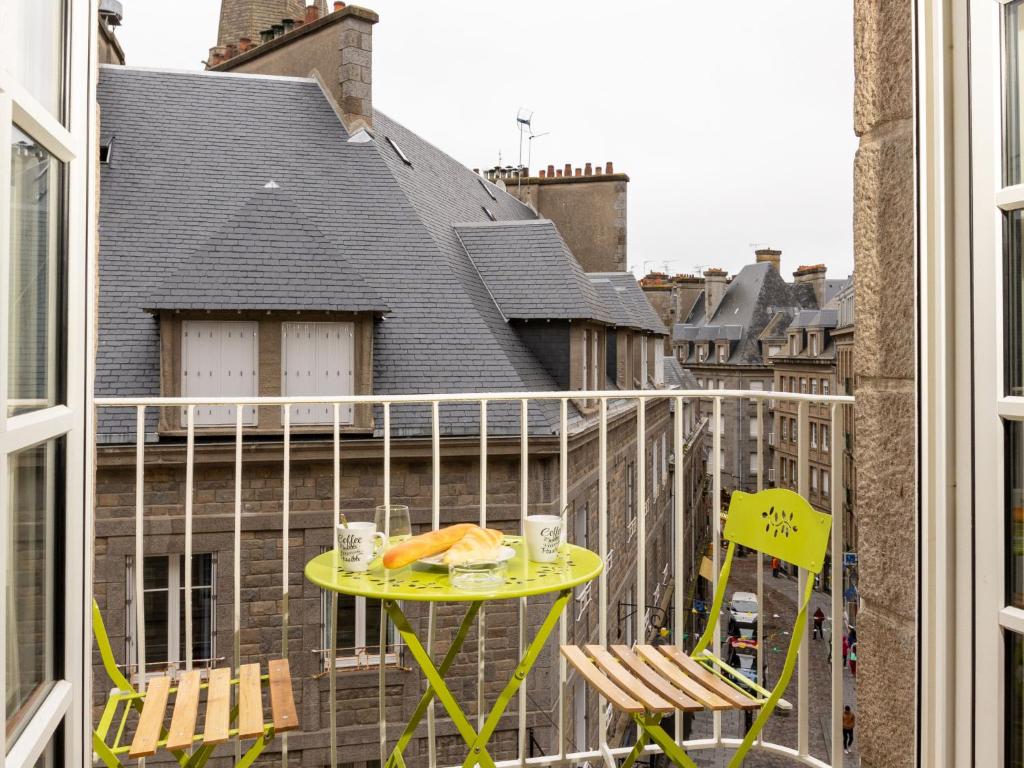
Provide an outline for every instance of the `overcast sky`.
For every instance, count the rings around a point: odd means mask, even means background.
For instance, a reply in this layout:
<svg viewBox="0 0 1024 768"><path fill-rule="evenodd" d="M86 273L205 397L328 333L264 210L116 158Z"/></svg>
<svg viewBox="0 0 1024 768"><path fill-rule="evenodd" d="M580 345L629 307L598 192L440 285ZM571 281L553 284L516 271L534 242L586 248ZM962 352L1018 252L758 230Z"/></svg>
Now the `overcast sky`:
<svg viewBox="0 0 1024 768"><path fill-rule="evenodd" d="M599 0L431 0L365 0L381 17L374 30L374 104L471 168L519 162L519 134L515 119L521 106L533 110L534 139L531 168L610 162L629 175L628 263L639 274L644 267L689 272L697 265L719 266L733 272L752 259L752 248L766 244L782 250L784 274L802 264L825 263L836 276L852 271L852 165L856 142L852 129L852 3L834 0L739 0L729 3ZM200 70L217 33L219 0L124 0L124 26L118 31L130 65Z"/></svg>

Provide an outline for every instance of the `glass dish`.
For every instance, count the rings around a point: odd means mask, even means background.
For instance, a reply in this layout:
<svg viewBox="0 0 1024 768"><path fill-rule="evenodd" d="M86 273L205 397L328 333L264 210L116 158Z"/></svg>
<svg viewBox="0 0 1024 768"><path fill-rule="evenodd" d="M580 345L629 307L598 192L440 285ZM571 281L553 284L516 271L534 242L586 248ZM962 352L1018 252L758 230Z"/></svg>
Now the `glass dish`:
<svg viewBox="0 0 1024 768"><path fill-rule="evenodd" d="M502 586L505 582L506 567L504 563L493 561L478 561L457 564L449 566L449 577L452 587L466 591L487 591Z"/></svg>

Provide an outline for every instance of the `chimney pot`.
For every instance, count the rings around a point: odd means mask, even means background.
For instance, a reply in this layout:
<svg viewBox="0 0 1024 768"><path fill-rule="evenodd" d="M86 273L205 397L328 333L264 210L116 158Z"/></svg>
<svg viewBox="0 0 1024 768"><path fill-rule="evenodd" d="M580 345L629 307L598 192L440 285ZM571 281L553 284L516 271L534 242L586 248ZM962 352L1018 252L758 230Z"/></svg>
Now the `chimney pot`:
<svg viewBox="0 0 1024 768"><path fill-rule="evenodd" d="M593 170L592 165L589 161L585 165L584 175L589 176L593 175Z"/></svg>
<svg viewBox="0 0 1024 768"><path fill-rule="evenodd" d="M582 169L578 167L574 169L576 170L574 175L578 177L582 176Z"/></svg>
<svg viewBox="0 0 1024 768"><path fill-rule="evenodd" d="M756 263L771 263L777 272L781 274L781 251L769 248L755 249L755 255Z"/></svg>
<svg viewBox="0 0 1024 768"><path fill-rule="evenodd" d="M554 166L553 164L549 164L547 168L547 176L550 178L554 178L555 174Z"/></svg>
<svg viewBox="0 0 1024 768"><path fill-rule="evenodd" d="M546 171L542 168L539 172L539 178L544 179L546 176Z"/></svg>
<svg viewBox="0 0 1024 768"><path fill-rule="evenodd" d="M704 274L705 315L708 320L711 320L724 297L727 285L727 272L722 269L713 267L706 270Z"/></svg>
<svg viewBox="0 0 1024 768"><path fill-rule="evenodd" d="M279 23L280 24L275 24L271 26L272 31L275 38L281 36L284 32L284 28L283 24Z"/></svg>
<svg viewBox="0 0 1024 768"><path fill-rule="evenodd" d="M564 175L567 177L572 176L572 168L571 164L567 163L566 163L564 167Z"/></svg>
<svg viewBox="0 0 1024 768"><path fill-rule="evenodd" d="M610 160L606 163L605 172L607 174L613 174L613 164Z"/></svg>
<svg viewBox="0 0 1024 768"><path fill-rule="evenodd" d="M558 178L562 178L563 176L563 172L562 170L558 170L557 172L557 176Z"/></svg>
<svg viewBox="0 0 1024 768"><path fill-rule="evenodd" d="M600 165L599 165L595 167L594 171L594 175L598 176L602 175L602 169Z"/></svg>
<svg viewBox="0 0 1024 768"><path fill-rule="evenodd" d="M226 51L225 58L230 59L235 57L238 52L238 48L236 44L228 44L226 47Z"/></svg>
<svg viewBox="0 0 1024 768"><path fill-rule="evenodd" d="M239 38L238 46L239 52L244 52L248 50L252 47L252 42L250 38L246 37Z"/></svg>
<svg viewBox="0 0 1024 768"><path fill-rule="evenodd" d="M283 32L286 34L290 32L294 29L294 19L286 18L282 20Z"/></svg>
<svg viewBox="0 0 1024 768"><path fill-rule="evenodd" d="M306 7L305 12L305 22L310 23L317 20L319 17L319 9L317 5L313 4Z"/></svg>
<svg viewBox="0 0 1024 768"><path fill-rule="evenodd" d="M341 2L336 0L333 4L334 11L336 12L341 10L346 7L346 2Z"/></svg>

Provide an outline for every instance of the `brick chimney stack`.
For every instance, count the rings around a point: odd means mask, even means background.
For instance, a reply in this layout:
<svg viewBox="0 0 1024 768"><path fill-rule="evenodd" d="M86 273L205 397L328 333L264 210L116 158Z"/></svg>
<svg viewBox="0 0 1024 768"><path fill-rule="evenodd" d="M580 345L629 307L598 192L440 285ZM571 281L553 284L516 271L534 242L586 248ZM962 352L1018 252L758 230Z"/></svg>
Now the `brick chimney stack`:
<svg viewBox="0 0 1024 768"><path fill-rule="evenodd" d="M781 274L781 251L768 248L764 248L755 250L756 263L769 263L773 265L777 273Z"/></svg>
<svg viewBox="0 0 1024 768"><path fill-rule="evenodd" d="M340 97L338 101L343 113L343 119L350 134L364 127L372 127L373 121L372 92L372 29L376 19L375 13L372 20L361 14L352 13L350 8L349 13L343 20L341 31ZM338 13L345 13L346 8L342 8Z"/></svg>
<svg viewBox="0 0 1024 768"><path fill-rule="evenodd" d="M726 271L719 268L709 268L704 273L705 313L705 317L710 321L725 295L728 280L728 275Z"/></svg>
<svg viewBox="0 0 1024 768"><path fill-rule="evenodd" d="M826 285L827 267L822 264L807 266L801 266L793 273L794 277L794 282L798 284L807 284L811 285L814 291L819 308L825 305L826 299Z"/></svg>

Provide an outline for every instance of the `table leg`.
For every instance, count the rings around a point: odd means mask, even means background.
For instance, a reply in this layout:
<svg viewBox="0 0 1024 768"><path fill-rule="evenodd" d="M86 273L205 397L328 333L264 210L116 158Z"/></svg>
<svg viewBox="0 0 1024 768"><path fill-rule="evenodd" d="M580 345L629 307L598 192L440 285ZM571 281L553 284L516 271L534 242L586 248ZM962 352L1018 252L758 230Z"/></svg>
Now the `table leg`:
<svg viewBox="0 0 1024 768"><path fill-rule="evenodd" d="M507 706L527 676L529 671L537 659L551 633L557 625L559 618L571 595L571 590L562 590L552 605L544 622L513 674L509 682L498 697L483 727L470 744L470 752L463 764L463 768L472 768L476 765L485 766L494 764L484 762L483 758L491 760L486 750L486 745L497 726Z"/></svg>
<svg viewBox="0 0 1024 768"><path fill-rule="evenodd" d="M474 619L481 608L481 602L473 602L467 612L441 664L438 668L438 674L443 678L454 661L463 644ZM401 755L411 739L435 694L434 686L428 680L428 685L409 723L400 737L392 754ZM395 603L393 609L388 607L387 601L385 607L392 621L406 640L403 628L409 626L407 620Z"/></svg>
<svg viewBox="0 0 1024 768"><path fill-rule="evenodd" d="M403 641L419 665L428 681L428 688L417 710L418 716L411 720L399 743L404 748L426 710L426 706L434 695L439 699L467 745L477 736L475 731L444 681L442 673L436 667L396 602L392 601L385 601L384 606L402 637ZM471 607L456 638L445 659L449 666L460 649L477 610ZM405 765L401 750L397 744L387 763L386 768ZM494 768L495 764L484 749L479 762L482 768Z"/></svg>

